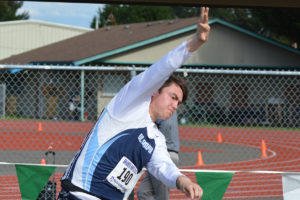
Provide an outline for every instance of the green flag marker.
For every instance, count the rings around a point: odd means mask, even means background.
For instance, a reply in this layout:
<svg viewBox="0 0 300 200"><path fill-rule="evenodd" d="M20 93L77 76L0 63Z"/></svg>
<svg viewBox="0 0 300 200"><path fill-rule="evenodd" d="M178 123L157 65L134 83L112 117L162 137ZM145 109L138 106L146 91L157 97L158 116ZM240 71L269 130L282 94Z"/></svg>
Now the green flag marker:
<svg viewBox="0 0 300 200"><path fill-rule="evenodd" d="M16 170L21 194L22 200L36 200L39 194L45 186L47 183L50 177L53 173L55 169L55 167L45 166L22 165L15 165Z"/></svg>
<svg viewBox="0 0 300 200"><path fill-rule="evenodd" d="M231 181L234 174L235 173L229 172L222 173L216 172L195 172L197 183L202 187L203 191L203 195L201 199L202 200L221 200L225 193L227 189L227 188Z"/></svg>

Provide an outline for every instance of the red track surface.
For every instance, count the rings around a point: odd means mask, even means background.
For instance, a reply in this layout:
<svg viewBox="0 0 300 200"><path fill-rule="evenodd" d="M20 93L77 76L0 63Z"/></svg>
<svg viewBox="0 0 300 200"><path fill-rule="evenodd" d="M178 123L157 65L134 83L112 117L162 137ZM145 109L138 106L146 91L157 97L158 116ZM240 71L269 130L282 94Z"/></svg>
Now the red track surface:
<svg viewBox="0 0 300 200"><path fill-rule="evenodd" d="M212 142L216 142L218 132L222 133L223 143L242 145L255 148L260 148L261 140L265 140L268 150L268 158L242 161L238 162L217 164L205 165L199 167L195 166L190 166L184 167L190 169L211 169L248 171L257 170L284 171L300 171L300 133L295 131L283 131L229 128L210 128L188 127L180 127L180 138L184 140L188 140ZM54 150L71 151L78 150L85 135L73 134L76 133L88 133L92 126L92 123L48 122L42 122L42 131L38 131L39 122L25 121L6 121L2 120L0 126L1 133L0 136L0 150L47 150L48 146L53 144ZM234 199L271 197L282 197L282 189L281 176L277 174L256 174L241 172L235 174L227 190L223 199ZM21 199L19 191L17 179L15 175L0 176L0 199ZM172 189L170 199L186 199L182 193ZM199 151L199 149L189 148L182 148L181 151ZM58 192L60 188L59 180L62 174L56 175L58 186ZM193 173L185 173L190 177L195 181L195 177Z"/></svg>

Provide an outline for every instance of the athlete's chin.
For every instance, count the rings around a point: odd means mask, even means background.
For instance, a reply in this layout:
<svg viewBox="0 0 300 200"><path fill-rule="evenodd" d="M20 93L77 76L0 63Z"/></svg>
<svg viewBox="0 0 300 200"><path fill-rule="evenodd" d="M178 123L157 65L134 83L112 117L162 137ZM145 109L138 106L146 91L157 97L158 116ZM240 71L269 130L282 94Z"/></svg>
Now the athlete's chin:
<svg viewBox="0 0 300 200"><path fill-rule="evenodd" d="M168 112L164 115L163 120L167 120L171 117L173 113L172 112Z"/></svg>

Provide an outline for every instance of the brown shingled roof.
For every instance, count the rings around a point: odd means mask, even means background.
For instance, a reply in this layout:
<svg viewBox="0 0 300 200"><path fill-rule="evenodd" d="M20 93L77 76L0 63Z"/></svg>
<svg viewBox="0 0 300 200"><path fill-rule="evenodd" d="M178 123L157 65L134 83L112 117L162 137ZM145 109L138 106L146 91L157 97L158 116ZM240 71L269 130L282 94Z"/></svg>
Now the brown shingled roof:
<svg viewBox="0 0 300 200"><path fill-rule="evenodd" d="M105 27L68 39L42 47L17 55L1 60L0 63L7 64L25 64L33 62L74 62L88 58L137 43L152 38L193 25L197 24L197 18L187 18L185 19L179 19L158 21L152 22L138 23Z"/></svg>

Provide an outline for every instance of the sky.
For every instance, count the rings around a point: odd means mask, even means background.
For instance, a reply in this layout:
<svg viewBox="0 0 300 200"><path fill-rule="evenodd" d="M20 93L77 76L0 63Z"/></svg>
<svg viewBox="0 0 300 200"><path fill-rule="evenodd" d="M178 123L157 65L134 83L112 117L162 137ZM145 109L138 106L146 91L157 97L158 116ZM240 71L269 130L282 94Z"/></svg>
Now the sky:
<svg viewBox="0 0 300 200"><path fill-rule="evenodd" d="M40 2L24 1L23 6L17 11L19 12L28 11L30 16L30 20L37 20L68 25L75 26L79 27L90 28L90 24L93 18L97 13L98 8L103 6L103 4L78 3L71 3L49 2Z"/></svg>

